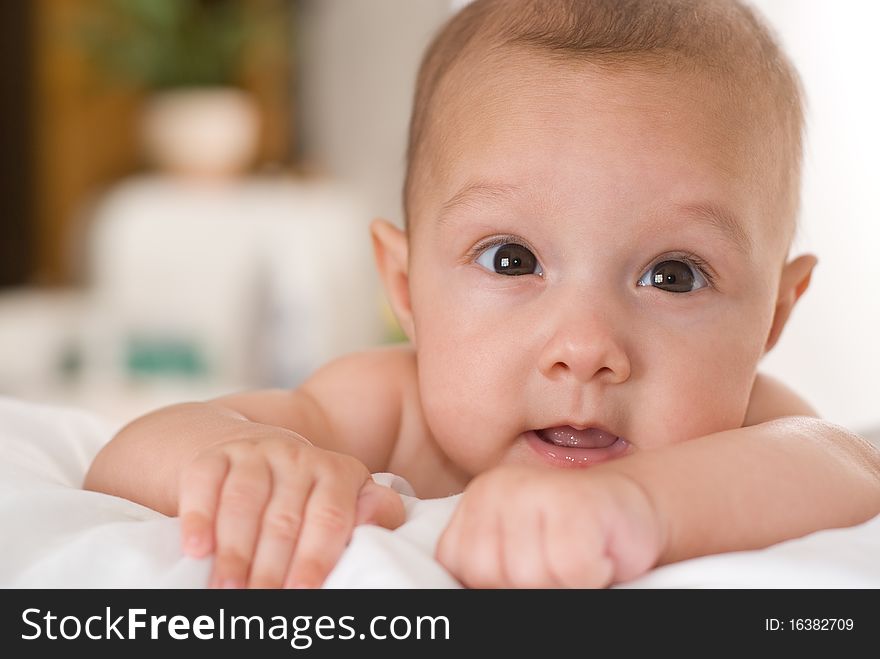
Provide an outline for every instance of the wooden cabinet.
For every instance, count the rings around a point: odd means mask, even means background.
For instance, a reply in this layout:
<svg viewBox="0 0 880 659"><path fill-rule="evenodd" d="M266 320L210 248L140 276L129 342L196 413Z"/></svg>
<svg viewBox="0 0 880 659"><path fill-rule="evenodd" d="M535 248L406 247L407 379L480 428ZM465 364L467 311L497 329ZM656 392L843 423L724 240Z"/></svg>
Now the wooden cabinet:
<svg viewBox="0 0 880 659"><path fill-rule="evenodd" d="M13 55L6 59L3 86L4 109L3 114L4 141L13 147L3 158L3 191L8 207L0 226L0 286L27 282L50 285L76 284L82 276L83 219L91 202L110 184L145 167L140 155L137 125L144 93L131 86L110 85L88 60L75 33L82 13L98 0L36 0L2 3L2 34ZM289 19L290 4L281 0L259 0L248 4L260 11L276 11L286 18L276 21L277 32L248 53L245 86L256 94L265 124L259 161L282 167L289 165L291 146L291 69L288 44L294 21Z"/></svg>

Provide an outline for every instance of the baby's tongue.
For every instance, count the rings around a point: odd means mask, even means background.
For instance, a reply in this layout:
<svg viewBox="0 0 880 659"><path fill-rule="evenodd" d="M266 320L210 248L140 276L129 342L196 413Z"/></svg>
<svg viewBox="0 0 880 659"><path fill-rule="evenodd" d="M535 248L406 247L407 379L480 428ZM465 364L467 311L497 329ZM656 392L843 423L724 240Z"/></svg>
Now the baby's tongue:
<svg viewBox="0 0 880 659"><path fill-rule="evenodd" d="M536 434L543 440L559 446L583 448L605 448L614 443L619 437L595 428L590 428L579 430L569 426L558 427L535 430Z"/></svg>

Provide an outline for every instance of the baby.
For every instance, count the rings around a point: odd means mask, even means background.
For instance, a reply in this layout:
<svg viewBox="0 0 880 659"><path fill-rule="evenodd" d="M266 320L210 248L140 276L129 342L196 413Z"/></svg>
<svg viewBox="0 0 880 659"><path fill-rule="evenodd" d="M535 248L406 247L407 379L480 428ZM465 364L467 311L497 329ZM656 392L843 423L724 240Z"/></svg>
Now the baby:
<svg viewBox="0 0 880 659"><path fill-rule="evenodd" d="M410 342L343 357L319 369L298 389L249 392L161 409L129 423L96 457L85 487L115 494L181 518L183 550L194 557L215 553L212 587L318 587L333 568L358 523L397 527L405 517L399 495L372 482L370 472L393 472L407 479L421 498L465 492L437 547L437 559L464 584L473 587L601 587L637 577L655 566L707 554L759 548L825 528L855 525L880 513L880 455L867 441L823 420L790 389L756 371L761 357L775 345L817 262L810 254L787 260L799 208L802 113L798 76L753 11L734 0L476 0L451 19L428 49L419 76L411 125L404 199L406 231L380 220L370 226L377 263L391 306Z"/></svg>

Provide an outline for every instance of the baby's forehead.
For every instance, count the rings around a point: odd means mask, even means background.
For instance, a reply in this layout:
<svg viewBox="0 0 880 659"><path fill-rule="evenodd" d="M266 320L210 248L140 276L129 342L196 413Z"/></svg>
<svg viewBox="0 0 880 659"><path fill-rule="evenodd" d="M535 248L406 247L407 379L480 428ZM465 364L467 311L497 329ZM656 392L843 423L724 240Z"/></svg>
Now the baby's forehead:
<svg viewBox="0 0 880 659"><path fill-rule="evenodd" d="M485 120L483 112L502 111L511 105L543 101L547 108L561 112L577 107L563 103L573 96L586 102L594 113L612 113L622 109L669 114L699 103L704 115L720 122L742 122L746 119L756 122L762 115L758 112L748 112L752 105L736 103L734 97L740 92L723 79L716 78L705 72L652 61L641 63L622 63L611 67L573 58L564 59L530 48L508 47L481 58L469 58L452 68L427 112L429 128L455 128L454 122L465 124ZM590 115L578 114L578 121L590 121Z"/></svg>
<svg viewBox="0 0 880 659"><path fill-rule="evenodd" d="M733 125L759 128L742 141L742 163L749 165L744 175L762 181L756 192L791 227L799 209L803 117L802 92L798 75L760 15L741 0L718 2L657 2L653 0L610 2L599 0L474 0L453 16L432 41L420 66L410 128L404 198L407 224L420 218L419 205L436 183L431 171L440 172L462 153L479 147L476 142L456 141L455 136L472 126L482 129L481 117L498 109L484 104L478 109L471 107L475 90L487 96L517 83L525 96L530 86L508 75L513 59L518 68L533 62L546 62L545 72L588 63L606 72L639 71L649 79L672 72L700 72L699 85L681 88L693 94L693 105L720 107L711 125L726 129Z"/></svg>
<svg viewBox="0 0 880 659"><path fill-rule="evenodd" d="M781 133L773 123L750 112L744 113L728 102L728 88L707 76L655 66L608 69L520 49L461 68L447 84L433 109L430 160L433 175L414 182L414 187L434 187L440 182L459 181L461 168L490 153L507 153L493 166L501 169L518 164L528 177L540 168L566 168L563 154L547 163L560 144L531 137L561 126L560 139L568 139L572 124L582 128L583 154L604 146L615 155L615 164L626 169L628 159L641 160L645 155L625 147L625 143L643 142L658 152L681 150L689 143L702 149L707 161L729 180L752 179L756 194L767 194L767 203L779 201L779 192L771 183L772 173L782 167L778 149L767 148ZM474 187L482 201L497 195L498 188L492 186ZM726 219L734 213L707 213ZM777 220L784 212L772 212L767 215ZM696 199L697 204L711 205L712 200ZM750 229L739 231L742 244ZM696 170L701 160L694 158L689 161ZM502 186L511 184L510 178L500 177ZM678 133L665 130L678 123ZM477 172L480 179L498 178ZM457 189L441 201L446 204ZM719 226L734 224L721 219ZM516 151L518 142L528 147Z"/></svg>

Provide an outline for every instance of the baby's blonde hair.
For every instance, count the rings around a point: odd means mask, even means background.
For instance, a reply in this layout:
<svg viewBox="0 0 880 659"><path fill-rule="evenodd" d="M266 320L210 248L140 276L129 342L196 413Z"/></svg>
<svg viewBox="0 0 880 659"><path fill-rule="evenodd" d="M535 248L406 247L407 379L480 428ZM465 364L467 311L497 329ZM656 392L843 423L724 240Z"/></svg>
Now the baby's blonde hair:
<svg viewBox="0 0 880 659"><path fill-rule="evenodd" d="M411 118L403 199L405 219L408 224L413 212L413 197L435 126L439 99L445 93L455 93L452 81L457 66L501 48L524 48L558 58L592 63L610 71L637 70L664 72L691 72L707 74L723 91L725 104L732 111L769 120L768 130L774 134L762 145L779 148L773 155L779 175L776 185L766 183L789 225L798 214L801 170L804 95L798 74L778 43L773 33L752 8L739 0L476 0L454 15L441 29L425 53L419 72Z"/></svg>

